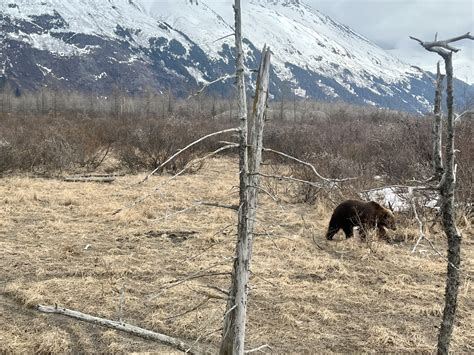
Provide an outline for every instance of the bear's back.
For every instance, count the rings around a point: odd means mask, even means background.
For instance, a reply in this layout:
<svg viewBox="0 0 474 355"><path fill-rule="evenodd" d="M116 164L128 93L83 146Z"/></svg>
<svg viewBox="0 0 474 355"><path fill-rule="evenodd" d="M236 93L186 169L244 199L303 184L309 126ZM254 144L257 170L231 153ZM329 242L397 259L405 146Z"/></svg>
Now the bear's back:
<svg viewBox="0 0 474 355"><path fill-rule="evenodd" d="M334 212L334 214L340 215L343 216L351 216L355 214L359 214L362 212L366 211L368 208L368 203L363 201L355 200L346 200L337 206Z"/></svg>

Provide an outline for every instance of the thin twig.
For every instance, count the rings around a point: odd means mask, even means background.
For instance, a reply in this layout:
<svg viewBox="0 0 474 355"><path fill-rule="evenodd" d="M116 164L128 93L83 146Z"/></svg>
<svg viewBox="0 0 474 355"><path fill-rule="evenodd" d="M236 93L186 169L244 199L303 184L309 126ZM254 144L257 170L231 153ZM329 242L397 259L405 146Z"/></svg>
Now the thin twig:
<svg viewBox="0 0 474 355"><path fill-rule="evenodd" d="M160 295L166 290L173 288L185 282L199 278L214 276L229 275L231 273L227 272L202 273L205 271L207 271L217 266L223 265L225 263L219 262L220 263L213 264L206 268L196 273L190 275L181 279L177 279L167 282L167 285L160 288L160 292L149 297L148 302L156 298Z"/></svg>
<svg viewBox="0 0 474 355"><path fill-rule="evenodd" d="M250 271L252 275L266 282L275 287L279 287L276 284L257 274L252 271Z"/></svg>
<svg viewBox="0 0 474 355"><path fill-rule="evenodd" d="M226 35L215 40L212 42L214 43L227 38L235 35L235 33L231 33L231 34ZM234 75L235 77L235 74Z"/></svg>
<svg viewBox="0 0 474 355"><path fill-rule="evenodd" d="M271 241L274 247L279 251L281 251L281 250L278 246L274 240L275 235L272 230L272 232L267 231L264 227L260 227L263 229L263 233L254 232L253 235L256 237L260 236L264 236Z"/></svg>
<svg viewBox="0 0 474 355"><path fill-rule="evenodd" d="M413 197L412 199L412 207L414 214L416 220L417 220L419 227L419 237L413 249L412 248L412 253L416 252L415 251L422 239L425 239L425 235L423 231L423 224L418 215Z"/></svg>
<svg viewBox="0 0 474 355"><path fill-rule="evenodd" d="M164 217L158 218L153 221L158 222L165 220L166 220L171 217L173 217L180 214L186 213L192 210L197 208L203 204L201 202L197 202L193 205L182 209L170 214L166 213Z"/></svg>
<svg viewBox="0 0 474 355"><path fill-rule="evenodd" d="M442 253L437 250L432 242L429 238L425 236L424 239L427 240L430 245L431 248L441 257L446 261L454 268L459 271L461 271L460 269L450 262L449 261L447 257L442 254Z"/></svg>
<svg viewBox="0 0 474 355"><path fill-rule="evenodd" d="M236 308L237 308L237 304L233 304L235 305L233 306L224 314L224 318Z"/></svg>
<svg viewBox="0 0 474 355"><path fill-rule="evenodd" d="M202 201L196 201L193 205L177 211L173 213L169 214L165 214L163 217L153 220L156 222L163 221L161 220L166 220L171 217L181 214L186 213L199 207L202 206L214 207L219 208L230 209L238 212L239 206L235 205L229 205L212 202Z"/></svg>
<svg viewBox="0 0 474 355"><path fill-rule="evenodd" d="M221 331L224 329L221 327L217 329L203 335L199 335L198 337L185 352L186 354L189 353L190 353L191 349L203 338L209 337L208 336Z"/></svg>
<svg viewBox="0 0 474 355"><path fill-rule="evenodd" d="M270 178L280 180L285 180L300 183L310 185L314 187L321 188L323 188L324 187L320 184L319 184L305 180L300 179L286 176L275 175L271 175L262 173L259 173L258 175L266 178Z"/></svg>
<svg viewBox="0 0 474 355"><path fill-rule="evenodd" d="M474 111L470 110L466 110L468 111L465 111L460 114L456 115L455 120L456 121L460 120L462 118L466 115L474 115Z"/></svg>
<svg viewBox="0 0 474 355"><path fill-rule="evenodd" d="M256 348L244 351L244 354L247 354L257 352L261 352L265 349L269 349L271 352L272 348L267 344L265 344L261 346Z"/></svg>
<svg viewBox="0 0 474 355"><path fill-rule="evenodd" d="M233 210L238 211L239 207L238 205L230 205L213 202L201 201L197 202L204 206L215 207L220 208L229 209Z"/></svg>
<svg viewBox="0 0 474 355"><path fill-rule="evenodd" d="M201 256L211 249L215 246L225 241L228 241L232 239L222 239L222 240L212 244L212 245L208 247L198 254L190 258L189 261L192 261ZM229 228L234 226L232 225L228 225L219 231L214 234L211 238L217 236L217 235L222 233L228 229Z"/></svg>
<svg viewBox="0 0 474 355"><path fill-rule="evenodd" d="M278 203L279 201L276 196L271 193L266 189L260 186L247 185L249 186L247 187L255 188L261 191L271 198L274 202Z"/></svg>
<svg viewBox="0 0 474 355"><path fill-rule="evenodd" d="M212 285L205 285L205 287L212 289L213 289L222 293L226 295L227 296L229 296L229 292L228 291L216 286Z"/></svg>
<svg viewBox="0 0 474 355"><path fill-rule="evenodd" d="M176 318L181 317L192 312L193 312L201 307L207 303L210 299L209 297L205 299L205 300L194 307L182 313L165 318L163 319L166 320L170 320Z"/></svg>

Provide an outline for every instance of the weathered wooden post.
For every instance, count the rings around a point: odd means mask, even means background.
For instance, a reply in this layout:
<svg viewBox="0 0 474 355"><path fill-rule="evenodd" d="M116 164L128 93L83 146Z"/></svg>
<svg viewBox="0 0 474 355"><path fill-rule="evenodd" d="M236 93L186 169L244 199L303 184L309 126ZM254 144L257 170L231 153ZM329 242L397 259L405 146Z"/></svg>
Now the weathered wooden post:
<svg viewBox="0 0 474 355"><path fill-rule="evenodd" d="M251 258L252 254L253 234L257 205L260 163L261 164L264 120L268 95L270 60L271 55L269 48L264 47L256 87L256 91L251 118L247 120L247 113L244 60L242 47L241 14L240 0L235 0L234 10L235 17L236 64L237 70L238 106L240 123L239 156L240 197L238 219L238 236L236 248L236 254L233 267L232 282L224 320L223 337L220 348L220 354L244 354L247 300Z"/></svg>

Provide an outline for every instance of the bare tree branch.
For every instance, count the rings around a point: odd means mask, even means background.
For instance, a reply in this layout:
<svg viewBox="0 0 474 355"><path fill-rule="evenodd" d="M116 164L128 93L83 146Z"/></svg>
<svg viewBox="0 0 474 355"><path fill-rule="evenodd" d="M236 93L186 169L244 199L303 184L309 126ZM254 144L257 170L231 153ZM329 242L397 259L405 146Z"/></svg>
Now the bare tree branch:
<svg viewBox="0 0 474 355"><path fill-rule="evenodd" d="M154 294L148 297L148 301L152 301L161 295L167 290L176 287L181 284L195 279L207 277L218 276L230 275L230 272L219 272L205 273L203 272L211 269L215 267L225 265L221 262L212 265L202 270L187 277L180 279L176 279L168 282L168 284L160 289L160 292Z"/></svg>
<svg viewBox="0 0 474 355"><path fill-rule="evenodd" d="M157 222L161 221L166 220L171 217L181 214L186 213L199 207L203 205L201 202L197 202L191 206L184 208L175 212L169 214L167 213L162 217L156 219L153 221Z"/></svg>
<svg viewBox="0 0 474 355"><path fill-rule="evenodd" d="M239 210L239 206L237 205L229 205L213 202L201 201L197 202L205 206L221 208L234 210L237 211Z"/></svg>
<svg viewBox="0 0 474 355"><path fill-rule="evenodd" d="M237 205L230 205L222 204L215 202L200 201L196 201L193 205L190 206L169 214L167 212L163 217L153 220L156 222L168 219L168 218L181 214L186 213L197 208L201 206L204 206L220 208L229 209L237 211L239 210L239 206Z"/></svg>
<svg viewBox="0 0 474 355"><path fill-rule="evenodd" d="M194 342L185 352L185 354L191 353L191 349L202 339L208 337L208 336L218 332L221 332L223 328L222 327L218 329L216 329L214 330L205 334L201 335L199 335L197 339Z"/></svg>
<svg viewBox="0 0 474 355"><path fill-rule="evenodd" d="M261 346L256 348L244 351L244 354L248 354L256 352L263 352L264 349L272 350L272 348L267 344L265 344Z"/></svg>
<svg viewBox="0 0 474 355"><path fill-rule="evenodd" d="M185 315L193 312L200 308L207 303L210 299L209 297L207 298L194 307L186 311L169 317L163 319L166 320L170 320L172 319L181 317Z"/></svg>
<svg viewBox="0 0 474 355"><path fill-rule="evenodd" d="M140 184L144 182L149 179L152 175L162 168L167 164L185 151L192 147L193 146L209 138L214 136L226 133L235 132L239 132L241 128L229 128L231 129L227 129L211 133L196 140L180 150L165 161L156 168L137 184Z"/></svg>
<svg viewBox="0 0 474 355"><path fill-rule="evenodd" d="M470 110L467 110L465 111L460 114L456 115L455 120L456 121L460 120L461 119L465 116L470 115L474 115L474 111Z"/></svg>
<svg viewBox="0 0 474 355"><path fill-rule="evenodd" d="M208 82L201 87L197 92L188 96L187 100L191 99L192 97L200 95L205 89L212 85L216 83L225 81L232 78L235 78L235 73L233 74L227 74L220 77L210 82Z"/></svg>
<svg viewBox="0 0 474 355"><path fill-rule="evenodd" d="M327 178L322 176L313 165L307 162L282 152L278 151L268 148L263 148L263 151L269 152L282 156L286 158L297 162L306 166L310 168L317 177L322 180L329 183L334 183L347 181L356 179L358 178L353 178L335 179Z"/></svg>
<svg viewBox="0 0 474 355"><path fill-rule="evenodd" d="M474 40L474 36L467 32L466 34L444 40L439 40L441 41L436 40L432 42L425 42L417 38L410 36L408 37L420 43L420 45L424 47L427 51L435 52L442 56L443 58L452 52L458 52L460 49L454 47L449 44L455 42L466 39ZM437 36L434 37L437 39Z"/></svg>
<svg viewBox="0 0 474 355"><path fill-rule="evenodd" d="M272 175L261 173L259 173L259 175L266 178L270 178L280 180L285 180L300 183L309 185L315 187L319 188L323 188L325 187L321 184L314 183L309 181L291 177L285 176L276 175Z"/></svg>
<svg viewBox="0 0 474 355"><path fill-rule="evenodd" d="M215 40L212 42L214 43L227 38L235 35L235 33L231 33L231 34L226 35Z"/></svg>
<svg viewBox="0 0 474 355"><path fill-rule="evenodd" d="M195 159L190 162L180 171L171 177L167 180L158 185L153 188L152 192L145 195L137 199L132 203L113 212L113 215L120 213L124 210L132 208L145 200L150 197L164 186L172 181L192 167L192 166L212 157L223 151L234 148L238 147L238 144L233 143L225 146L221 147L213 152L212 152L201 158Z"/></svg>
<svg viewBox="0 0 474 355"><path fill-rule="evenodd" d="M423 224L419 217L417 212L415 203L413 197L412 200L412 207L414 214L416 220L417 220L419 227L419 237L413 249L412 248L412 253L414 253L415 252L417 247L423 238L424 239L425 239L425 235L423 229Z"/></svg>
<svg viewBox="0 0 474 355"><path fill-rule="evenodd" d="M186 260L192 261L201 256L211 249L215 246L225 241L229 241L231 239L221 239L223 240L214 243L208 247L203 250L199 253ZM226 226L217 232L212 235L212 237L214 237L224 232L228 229L234 226L232 225L228 225Z"/></svg>

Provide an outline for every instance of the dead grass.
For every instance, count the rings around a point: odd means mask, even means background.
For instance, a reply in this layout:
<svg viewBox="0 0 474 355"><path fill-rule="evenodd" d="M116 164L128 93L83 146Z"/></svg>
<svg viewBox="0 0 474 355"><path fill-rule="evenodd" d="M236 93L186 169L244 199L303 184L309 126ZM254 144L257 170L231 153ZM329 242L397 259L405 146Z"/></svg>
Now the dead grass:
<svg viewBox="0 0 474 355"><path fill-rule="evenodd" d="M99 316L117 319L121 288L125 289L124 321L188 340L218 346L225 305L224 295L215 288L228 289L235 239L235 211L200 206L185 213L175 213L202 200L233 204L237 203L237 163L227 158L209 161L197 174L180 177L148 199L145 203L114 216L112 212L150 191L167 176L155 177L145 184L130 189L131 184L140 180L140 176L121 177L112 185L75 183L13 176L0 180L0 284L2 288L0 296L0 351L51 353L78 352L170 352L157 344L60 317L42 315L28 308L39 303L59 305ZM356 239L328 242L323 238L332 207L321 203L312 206L285 202L285 193L292 185L272 185L272 190L281 200L280 206L270 197L262 194L255 241L250 293L247 342L249 348L268 343L278 353L327 352L434 352L443 303L445 262L423 243L416 255L410 253L417 226L406 225L394 236L407 242L392 245L374 240L363 242ZM473 265L472 224L467 222L464 231L463 277L459 302L459 313L452 350L456 352L474 351L473 314L474 299L470 279ZM442 236L432 233L431 237L441 251L445 248ZM220 275L196 278L182 283L176 281L207 273Z"/></svg>

